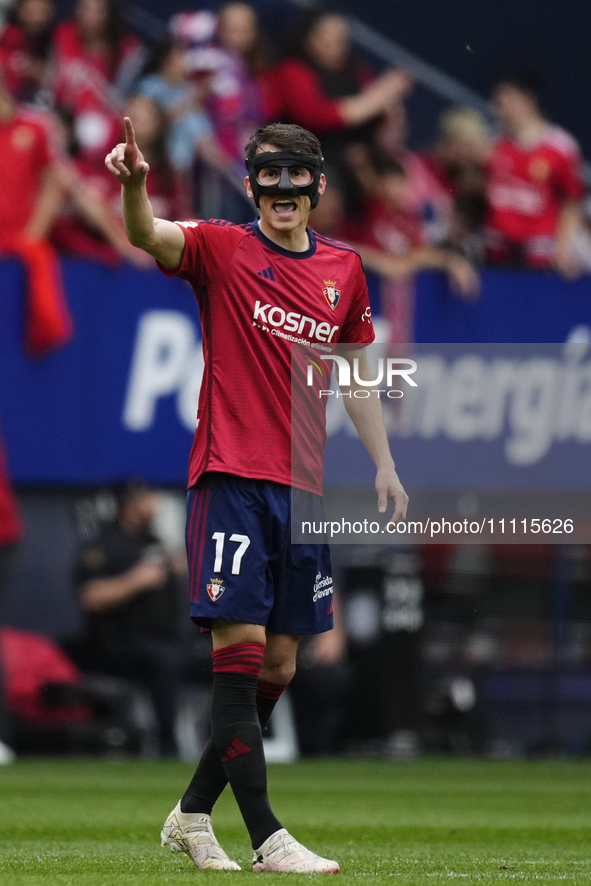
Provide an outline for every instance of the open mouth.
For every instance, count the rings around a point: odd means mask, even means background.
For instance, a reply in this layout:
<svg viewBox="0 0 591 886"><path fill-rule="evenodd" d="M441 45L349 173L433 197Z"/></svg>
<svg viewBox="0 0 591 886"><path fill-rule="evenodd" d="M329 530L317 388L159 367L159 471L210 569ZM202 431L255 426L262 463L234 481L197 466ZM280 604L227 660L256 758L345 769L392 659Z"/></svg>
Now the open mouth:
<svg viewBox="0 0 591 886"><path fill-rule="evenodd" d="M286 200L276 200L273 204L273 208L274 212L281 216L290 217L297 209L297 203L293 200L284 199Z"/></svg>

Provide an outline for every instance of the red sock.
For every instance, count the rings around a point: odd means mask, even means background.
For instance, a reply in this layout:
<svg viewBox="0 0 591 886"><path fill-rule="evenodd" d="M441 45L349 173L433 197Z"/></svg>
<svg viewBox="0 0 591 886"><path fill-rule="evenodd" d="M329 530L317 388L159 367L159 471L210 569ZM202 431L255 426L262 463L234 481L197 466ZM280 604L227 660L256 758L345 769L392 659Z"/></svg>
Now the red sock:
<svg viewBox="0 0 591 886"><path fill-rule="evenodd" d="M258 643L240 643L220 648L213 651L213 673L237 673L250 674L258 678L262 667L265 645Z"/></svg>

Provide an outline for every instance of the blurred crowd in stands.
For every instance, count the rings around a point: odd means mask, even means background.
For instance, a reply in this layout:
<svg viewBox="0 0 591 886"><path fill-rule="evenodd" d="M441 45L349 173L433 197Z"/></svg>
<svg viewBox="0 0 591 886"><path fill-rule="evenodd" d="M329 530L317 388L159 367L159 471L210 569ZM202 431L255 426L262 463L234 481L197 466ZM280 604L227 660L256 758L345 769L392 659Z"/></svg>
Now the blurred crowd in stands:
<svg viewBox="0 0 591 886"><path fill-rule="evenodd" d="M8 11L0 40L0 141L4 161L0 170L0 250L19 255L29 269L29 287L34 286L33 265L51 275L49 250L116 265L125 259L142 268L153 265L124 235L119 204L119 186L103 166L106 153L122 136L122 115L131 115L140 147L151 165L148 188L156 215L166 218L220 216L242 224L251 220L255 210L242 193L243 147L252 130L272 119L299 124L320 136L325 154L328 190L312 218L312 225L326 235L356 244L367 267L384 279L382 303L394 341L410 339L408 280L422 268L442 269L460 296L478 297L478 265L554 269L569 279L591 269L591 240L583 214L585 192L579 148L572 136L544 119L542 89L535 76L526 72L511 72L494 86L491 97L496 123L492 128L477 110L454 106L442 113L434 143L420 152L409 151L405 100L414 88L410 73L392 68L377 74L355 51L346 17L324 6L306 7L287 34L269 39L252 5L228 1L216 9L181 12L164 25L159 42L144 43L127 27L121 3L111 0L77 0L72 18L59 21L54 0L17 0Z"/></svg>

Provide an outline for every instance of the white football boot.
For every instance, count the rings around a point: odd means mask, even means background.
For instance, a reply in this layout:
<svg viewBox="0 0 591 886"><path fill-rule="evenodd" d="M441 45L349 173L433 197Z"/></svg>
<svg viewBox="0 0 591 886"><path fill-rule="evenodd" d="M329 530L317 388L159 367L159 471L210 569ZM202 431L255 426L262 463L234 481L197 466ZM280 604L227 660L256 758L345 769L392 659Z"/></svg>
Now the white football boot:
<svg viewBox="0 0 591 886"><path fill-rule="evenodd" d="M236 871L241 869L237 863L229 858L218 842L213 832L210 815L204 814L186 814L181 812L180 801L165 821L161 834L161 843L164 848L167 844L174 854L184 852L191 858L197 869L231 870Z"/></svg>
<svg viewBox="0 0 591 886"><path fill-rule="evenodd" d="M254 854L253 863L253 871L270 872L319 873L338 873L340 869L337 862L323 858L309 850L301 844L283 828L272 834Z"/></svg>

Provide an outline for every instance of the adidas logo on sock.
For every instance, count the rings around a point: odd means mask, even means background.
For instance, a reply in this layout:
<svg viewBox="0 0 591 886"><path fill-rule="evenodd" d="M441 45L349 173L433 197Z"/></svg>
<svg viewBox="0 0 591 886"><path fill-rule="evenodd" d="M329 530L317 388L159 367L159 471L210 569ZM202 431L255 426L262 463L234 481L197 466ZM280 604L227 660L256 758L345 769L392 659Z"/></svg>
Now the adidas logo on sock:
<svg viewBox="0 0 591 886"><path fill-rule="evenodd" d="M275 282L275 279L272 267L270 266L256 273L263 277L274 282Z"/></svg>
<svg viewBox="0 0 591 886"><path fill-rule="evenodd" d="M226 752L226 756L222 758L222 763L228 762L231 759L243 754L250 753L251 749L247 746L238 738L235 738Z"/></svg>

